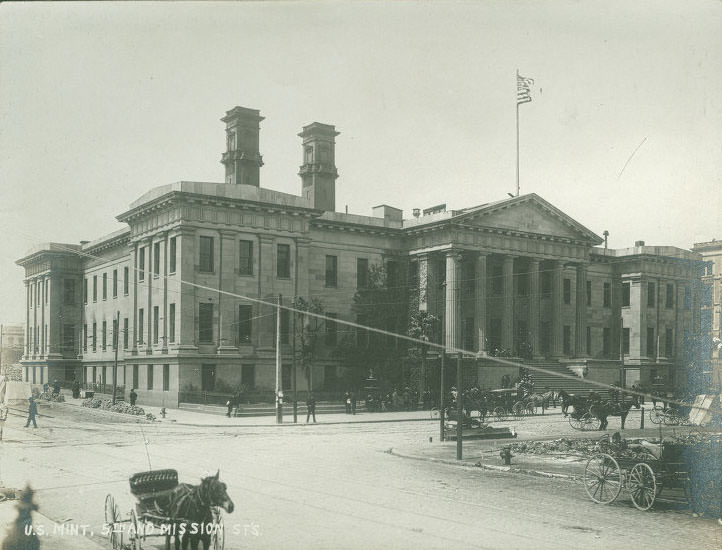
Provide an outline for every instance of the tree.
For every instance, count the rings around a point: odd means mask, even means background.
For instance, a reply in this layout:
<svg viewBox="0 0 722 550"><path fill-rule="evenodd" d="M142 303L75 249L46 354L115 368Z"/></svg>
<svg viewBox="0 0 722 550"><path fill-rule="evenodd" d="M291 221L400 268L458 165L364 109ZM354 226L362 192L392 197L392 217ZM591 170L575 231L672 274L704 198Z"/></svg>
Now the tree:
<svg viewBox="0 0 722 550"><path fill-rule="evenodd" d="M293 336L296 350L300 355L300 359L302 368L310 391L313 387L312 364L317 354L319 337L322 329L325 325L324 321L318 317L297 312L306 312L318 315L324 315L324 307L322 301L316 297L309 299L296 296L290 305L297 311L293 312L296 321L294 324L295 330Z"/></svg>
<svg viewBox="0 0 722 550"><path fill-rule="evenodd" d="M429 312L418 309L418 298L410 300L409 322L408 325L408 336L428 343L436 332L439 318ZM421 367L419 386L419 391L422 395L425 390L427 378L426 369L426 358L429 345L424 343L417 346L420 351Z"/></svg>

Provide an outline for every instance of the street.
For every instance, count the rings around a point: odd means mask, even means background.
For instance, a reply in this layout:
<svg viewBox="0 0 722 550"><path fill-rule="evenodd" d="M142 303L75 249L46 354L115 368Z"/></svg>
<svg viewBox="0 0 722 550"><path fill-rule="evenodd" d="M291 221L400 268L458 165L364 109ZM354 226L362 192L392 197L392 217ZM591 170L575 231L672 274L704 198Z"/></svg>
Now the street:
<svg viewBox="0 0 722 550"><path fill-rule="evenodd" d="M40 512L54 521L89 525L92 540L109 549L110 543L102 535L105 496L112 493L124 517L135 503L129 492L128 479L134 472L164 468L177 468L181 482L198 483L201 476L219 472L235 505L235 512L225 516L225 548L681 548L720 548L722 529L715 521L693 519L682 506L662 502L649 512L636 511L625 496L608 506L596 505L587 498L581 485L570 481L503 473L397 457L388 453L389 448L426 444L438 435L438 424L430 421L324 425L322 415L317 425L264 425L239 427L183 426L170 423L139 424L65 404L42 412L39 429L24 429L22 417L10 417L0 449L0 478L7 487L22 488L28 481L35 490ZM145 540L143 548L163 547L161 538Z"/></svg>

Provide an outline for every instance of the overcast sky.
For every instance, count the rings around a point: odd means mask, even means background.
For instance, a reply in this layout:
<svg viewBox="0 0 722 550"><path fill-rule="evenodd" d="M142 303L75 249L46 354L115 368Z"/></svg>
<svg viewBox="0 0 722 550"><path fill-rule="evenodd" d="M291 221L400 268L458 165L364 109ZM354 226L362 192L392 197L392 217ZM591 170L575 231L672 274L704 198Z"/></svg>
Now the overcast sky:
<svg viewBox="0 0 722 550"><path fill-rule="evenodd" d="M516 187L516 71L535 80L532 103L521 105L521 193L537 193L599 235L607 228L611 247L627 247L640 238L650 244L689 248L695 242L722 237L722 3L715 0L591 2L593 1L463 2L117 3L1 4L0 18L0 323L24 321L23 270L13 263L37 242L92 240L121 227L114 218L151 187L181 180L223 181L224 126L219 119L234 105L257 108L266 119L261 124L261 186L300 195L300 128L313 120L337 126L337 210L369 215L372 206L384 203L410 211L444 202L452 210L500 199Z"/></svg>

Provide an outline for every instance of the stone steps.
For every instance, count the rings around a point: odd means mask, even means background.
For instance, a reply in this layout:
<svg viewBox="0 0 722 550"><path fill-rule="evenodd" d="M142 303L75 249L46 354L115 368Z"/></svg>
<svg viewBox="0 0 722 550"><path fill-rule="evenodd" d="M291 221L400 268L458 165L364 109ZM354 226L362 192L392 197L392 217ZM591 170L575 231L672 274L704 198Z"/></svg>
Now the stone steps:
<svg viewBox="0 0 722 550"><path fill-rule="evenodd" d="M574 380L537 371L530 371L534 379L535 392L540 393L544 393L546 386L551 390L558 390L562 389L571 394L585 394L590 392L593 388L589 385L585 383L583 379L576 377L573 372L557 362L543 361L531 361L527 363L531 366L562 374L575 376Z"/></svg>

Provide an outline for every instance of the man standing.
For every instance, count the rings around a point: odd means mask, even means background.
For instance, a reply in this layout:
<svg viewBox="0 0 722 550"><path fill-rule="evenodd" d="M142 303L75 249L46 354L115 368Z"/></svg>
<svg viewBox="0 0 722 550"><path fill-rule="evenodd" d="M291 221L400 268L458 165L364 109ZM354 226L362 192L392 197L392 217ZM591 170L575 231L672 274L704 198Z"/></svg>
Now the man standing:
<svg viewBox="0 0 722 550"><path fill-rule="evenodd" d="M130 394L129 393L130 402L131 406L135 406L135 405L137 398L137 393L136 393L134 388L132 388Z"/></svg>
<svg viewBox="0 0 722 550"><path fill-rule="evenodd" d="M316 401L313 393L309 393L306 403L307 407L307 416L306 423L308 423L310 417L313 416L313 422L316 423L315 413Z"/></svg>
<svg viewBox="0 0 722 550"><path fill-rule="evenodd" d="M351 399L350 394L351 393L347 392L344 395L345 411L346 415L351 413Z"/></svg>
<svg viewBox="0 0 722 550"><path fill-rule="evenodd" d="M73 398L75 399L79 398L80 394L80 385L77 379L75 379L73 383L72 391L73 393Z"/></svg>
<svg viewBox="0 0 722 550"><path fill-rule="evenodd" d="M29 427L30 422L32 421L34 429L38 427L35 419L37 412L37 405L33 397L29 397L29 405L28 418L25 427Z"/></svg>

